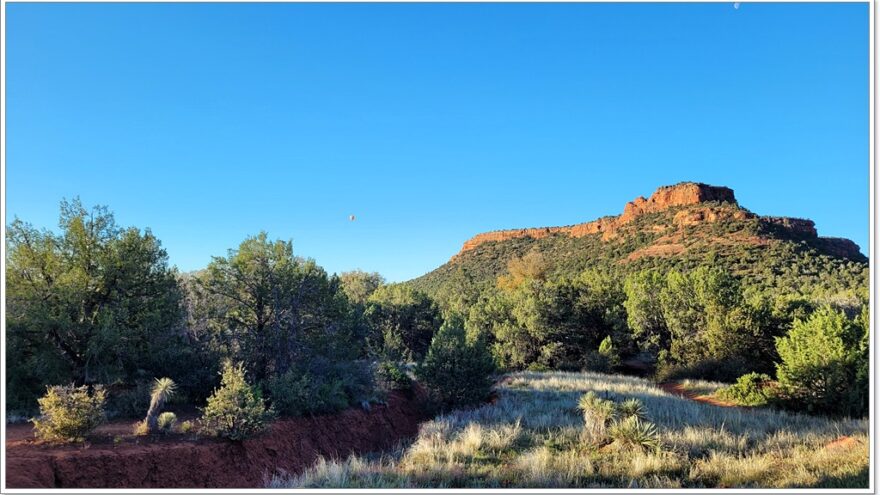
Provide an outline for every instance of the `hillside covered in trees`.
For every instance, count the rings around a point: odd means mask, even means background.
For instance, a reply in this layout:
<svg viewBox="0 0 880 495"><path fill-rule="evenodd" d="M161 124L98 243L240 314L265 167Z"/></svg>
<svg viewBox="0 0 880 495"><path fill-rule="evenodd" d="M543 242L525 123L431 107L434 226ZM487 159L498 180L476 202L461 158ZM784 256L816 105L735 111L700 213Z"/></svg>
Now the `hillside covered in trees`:
<svg viewBox="0 0 880 495"><path fill-rule="evenodd" d="M511 260L533 253L540 253L550 277L570 276L589 269L625 275L648 269L667 271L671 269L688 270L708 263L741 278L747 285L776 292L820 298L851 298L868 286L868 261L853 242L846 239L819 237L813 221L804 219L760 216L739 205L732 189L687 182L659 188L649 199L639 198L627 204L622 215L566 227L550 227L496 231L474 236L450 261L434 270L409 282L411 286L442 300L481 290L494 285L497 278L506 273Z"/></svg>

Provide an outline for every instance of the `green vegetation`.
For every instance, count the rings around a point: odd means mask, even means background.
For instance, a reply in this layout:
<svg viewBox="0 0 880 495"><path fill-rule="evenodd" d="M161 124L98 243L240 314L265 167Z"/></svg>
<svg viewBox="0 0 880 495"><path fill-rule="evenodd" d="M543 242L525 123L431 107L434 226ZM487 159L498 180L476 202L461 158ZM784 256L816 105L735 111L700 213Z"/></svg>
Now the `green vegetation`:
<svg viewBox="0 0 880 495"><path fill-rule="evenodd" d="M423 362L416 370L416 374L436 400L444 406L465 406L480 403L488 397L493 380L490 375L494 372L494 364L491 355L483 342L476 340L468 340L461 322L454 319L445 323L434 337Z"/></svg>
<svg viewBox="0 0 880 495"><path fill-rule="evenodd" d="M497 386L498 400L478 408L450 412L424 424L413 443L382 457L351 457L338 460L322 460L300 475L274 477L268 485L275 488L546 488L739 488L786 488L867 487L869 467L868 448L868 420L830 419L767 409L722 408L669 395L645 379L592 373L553 373L519 372L510 375ZM614 431L619 444L603 445L585 441L582 414L575 408L581 396L590 392L622 406L630 399L639 399L656 431L643 419L626 419ZM853 440L837 446L833 443L843 435Z"/></svg>
<svg viewBox="0 0 880 495"><path fill-rule="evenodd" d="M144 421L148 432L153 433L166 429L162 425L161 416L166 413L159 414L166 402L176 391L176 385L171 378L167 378L156 379L151 392L150 406Z"/></svg>
<svg viewBox="0 0 880 495"><path fill-rule="evenodd" d="M717 391L715 395L723 400L730 401L739 405L748 406L765 406L774 398L768 386L772 378L768 375L760 373L748 373L738 378L735 384L723 388Z"/></svg>
<svg viewBox="0 0 880 495"><path fill-rule="evenodd" d="M106 391L100 386L95 386L90 393L88 386L49 386L46 393L39 401L40 417L32 419L37 437L44 440L55 441L80 441L84 439L85 435L105 421L104 407L106 399Z"/></svg>
<svg viewBox="0 0 880 495"><path fill-rule="evenodd" d="M422 293L404 285L396 284L379 287L367 300L365 316L371 325L372 333L369 338L369 343L376 354L383 355L395 360L416 361L420 360L425 356L434 334L442 323L442 317L434 301Z"/></svg>
<svg viewBox="0 0 880 495"><path fill-rule="evenodd" d="M158 416L157 421L157 426L160 431L165 432L172 431L177 421L176 413L170 412L163 412Z"/></svg>
<svg viewBox="0 0 880 495"><path fill-rule="evenodd" d="M175 272L167 266L167 255L151 232L119 227L107 209L99 206L88 211L77 201L61 203L60 234L38 229L17 219L8 227L7 248L6 298L7 406L11 410L32 411L39 396L48 384L134 383L140 376L172 376L191 373L195 368L191 347L185 343L182 295L177 284Z"/></svg>
<svg viewBox="0 0 880 495"><path fill-rule="evenodd" d="M777 375L782 395L809 411L851 414L863 414L867 410L868 392L867 374L864 370L868 364L867 347L862 344L867 341L868 328L848 318L842 312L822 307L806 320L797 320L789 333L776 341L781 361L777 366Z"/></svg>
<svg viewBox="0 0 880 495"><path fill-rule="evenodd" d="M387 284L379 274L357 271L330 275L312 260L295 256L291 241L271 240L265 232L248 238L198 272L178 275L150 231L118 227L105 207L87 210L76 201L62 203L60 234L13 221L7 243L7 408L20 414L42 414L34 423L38 437L53 440L83 439L104 417L105 402L110 415L147 417L134 425L137 434L173 431L177 417L162 410L169 399L204 407L199 431L237 441L258 433L274 415L323 414L382 401L387 393L423 386L444 415L425 426L416 442L388 459L324 462L299 477L273 481L279 485L369 487L728 487L850 486L866 483L865 420L847 419L867 416L869 392L869 312L866 259L836 253L834 242L812 238L747 215L731 204L702 204L719 215L717 221L691 224L677 220L689 207L642 215L611 233L574 238L564 235L481 244L427 275L403 284ZM686 379L678 387L756 409L723 410L665 394L645 380L592 372L637 371L657 381ZM856 446L832 453L825 447L841 435L853 436ZM511 372L494 393L491 389L496 372ZM191 421L178 426L180 432L193 431ZM674 255L660 248L675 243Z"/></svg>
<svg viewBox="0 0 880 495"><path fill-rule="evenodd" d="M205 431L215 435L233 440L241 440L262 431L266 425L266 421L272 416L272 412L266 408L262 398L245 380L245 373L243 365L225 362L223 368L221 385L208 400L201 419Z"/></svg>

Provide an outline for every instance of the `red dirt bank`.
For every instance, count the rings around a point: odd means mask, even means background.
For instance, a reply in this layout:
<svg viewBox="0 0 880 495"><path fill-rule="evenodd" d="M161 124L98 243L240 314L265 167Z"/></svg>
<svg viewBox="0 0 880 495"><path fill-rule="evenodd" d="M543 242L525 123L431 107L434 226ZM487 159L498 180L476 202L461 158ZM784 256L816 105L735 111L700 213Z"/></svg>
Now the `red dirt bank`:
<svg viewBox="0 0 880 495"><path fill-rule="evenodd" d="M298 472L309 466L319 457L342 457L352 453L362 453L391 448L400 440L417 435L419 423L427 417L418 400L395 393L389 396L387 405L374 406L370 412L353 409L334 415L276 420L266 433L239 443L204 438L193 440L183 438L171 439L143 440L138 444L91 443L86 447L41 445L19 434L9 435L6 447L6 483L8 488L227 488L263 487L266 479L276 472Z"/></svg>

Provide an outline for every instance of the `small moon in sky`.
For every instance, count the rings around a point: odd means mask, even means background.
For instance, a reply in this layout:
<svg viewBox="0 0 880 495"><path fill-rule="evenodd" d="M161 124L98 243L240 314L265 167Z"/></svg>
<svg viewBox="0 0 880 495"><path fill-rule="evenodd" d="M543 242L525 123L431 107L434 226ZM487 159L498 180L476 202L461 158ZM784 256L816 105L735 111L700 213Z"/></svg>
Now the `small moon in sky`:
<svg viewBox="0 0 880 495"><path fill-rule="evenodd" d="M734 4L734 8L738 10L740 6L740 3L739 2L735 2Z"/></svg>

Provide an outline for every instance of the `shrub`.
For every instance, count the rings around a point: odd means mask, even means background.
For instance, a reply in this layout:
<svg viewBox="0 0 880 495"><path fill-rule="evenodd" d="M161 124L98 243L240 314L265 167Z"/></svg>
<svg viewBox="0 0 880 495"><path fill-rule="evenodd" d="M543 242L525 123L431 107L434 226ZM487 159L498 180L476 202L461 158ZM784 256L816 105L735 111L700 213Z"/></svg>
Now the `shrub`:
<svg viewBox="0 0 880 495"><path fill-rule="evenodd" d="M407 374L404 366L397 362L391 361L382 361L376 368L376 380L381 388L385 390L409 390L412 386L412 380Z"/></svg>
<svg viewBox="0 0 880 495"><path fill-rule="evenodd" d="M495 369L494 361L485 344L480 340L467 340L464 328L453 318L441 327L433 339L422 364L416 369L416 373L433 397L441 404L447 406L461 406L479 403L488 397L493 381L491 376Z"/></svg>
<svg viewBox="0 0 880 495"><path fill-rule="evenodd" d="M867 384L859 381L859 372L867 355L861 351L862 332L859 326L847 318L845 314L830 307L824 307L816 311L806 320L797 320L787 335L777 339L777 349L782 362L777 365L777 376L782 394L792 403L812 412L818 412L859 415L867 413L866 403L862 398Z"/></svg>
<svg viewBox="0 0 880 495"><path fill-rule="evenodd" d="M620 357L617 348L613 344L611 336L606 336L600 343L598 350L599 355L605 357L608 361L609 366L613 368L620 364Z"/></svg>
<svg viewBox="0 0 880 495"><path fill-rule="evenodd" d="M179 432L182 433L186 434L192 432L194 425L192 421L187 420L180 423L178 427Z"/></svg>
<svg viewBox="0 0 880 495"><path fill-rule="evenodd" d="M91 395L87 386L76 387L72 385L48 387L46 395L38 400L40 411L40 417L33 420L36 436L44 440L61 441L74 441L83 439L88 433L106 420L104 409L107 394L101 385L94 386Z"/></svg>
<svg viewBox="0 0 880 495"><path fill-rule="evenodd" d="M297 416L308 414L319 414L336 412L371 399L375 384L368 364L360 361L346 362L334 362L322 359L315 359L306 365L292 369L270 380L267 385L272 401L273 409L282 415Z"/></svg>
<svg viewBox="0 0 880 495"><path fill-rule="evenodd" d="M766 385L772 380L767 374L749 373L738 378L736 383L727 387L720 389L716 394L719 398L733 402L740 405L749 406L762 406L767 405L770 399L770 394Z"/></svg>
<svg viewBox="0 0 880 495"><path fill-rule="evenodd" d="M207 400L207 404L203 411L202 421L206 431L214 435L227 438L231 440L241 440L259 432L265 428L266 422L271 416L271 412L266 409L262 397L246 382L244 370L242 363L235 365L227 361L223 367L221 385Z"/></svg>
<svg viewBox="0 0 880 495"><path fill-rule="evenodd" d="M629 417L615 421L611 425L608 430L609 437L615 442L621 445L638 448L644 450L656 452L660 450L661 445L658 432L656 426L652 423L643 420L636 416L629 416Z"/></svg>
<svg viewBox="0 0 880 495"><path fill-rule="evenodd" d="M425 355L434 335L443 322L439 308L433 300L425 294L405 285L395 284L380 286L367 300L364 315L371 327L369 344L376 353L395 359L411 361L421 360Z"/></svg>
<svg viewBox="0 0 880 495"><path fill-rule="evenodd" d="M138 381L131 385L127 386L122 384L110 385L108 389L107 409L109 417L140 418L149 407L150 403L151 386L148 381Z"/></svg>
<svg viewBox="0 0 880 495"><path fill-rule="evenodd" d="M157 423L160 430L166 432L171 431L178 420L174 412L162 412L158 417Z"/></svg>
<svg viewBox="0 0 880 495"><path fill-rule="evenodd" d="M150 434L149 428L146 422L142 420L135 423L133 427L133 434L137 436L144 436Z"/></svg>

